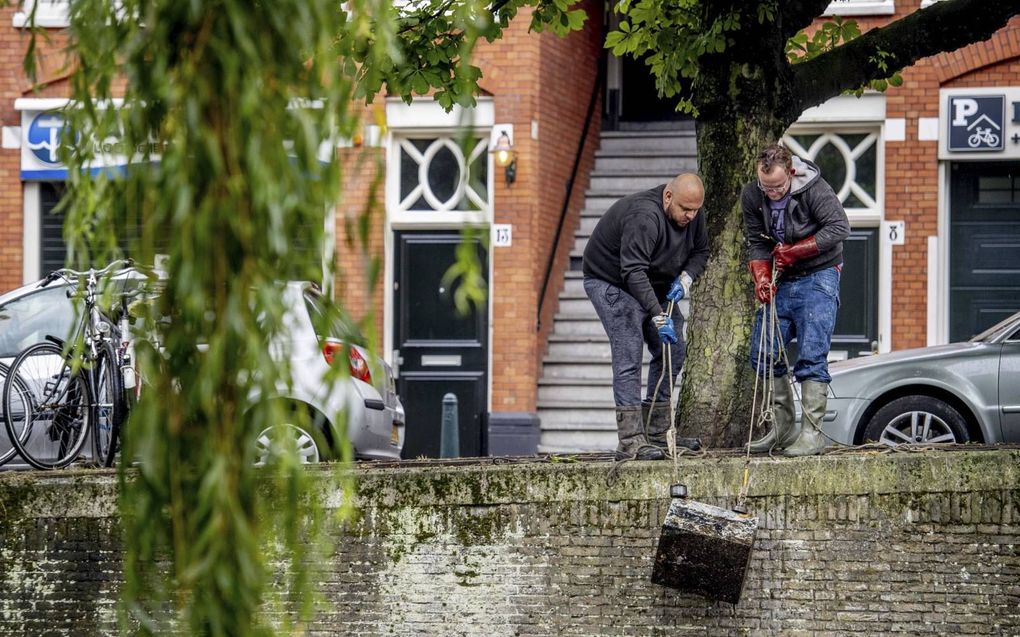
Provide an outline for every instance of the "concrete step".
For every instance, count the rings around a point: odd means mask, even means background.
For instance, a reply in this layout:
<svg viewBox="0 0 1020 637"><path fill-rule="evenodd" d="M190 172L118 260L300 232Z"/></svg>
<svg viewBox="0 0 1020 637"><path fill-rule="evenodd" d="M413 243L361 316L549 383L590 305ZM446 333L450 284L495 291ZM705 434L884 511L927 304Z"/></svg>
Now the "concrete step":
<svg viewBox="0 0 1020 637"><path fill-rule="evenodd" d="M540 384L538 390L538 407L540 411L547 406L559 405L571 401L586 401L592 404L600 404L607 403L612 407L613 397L611 382L601 382L597 384Z"/></svg>
<svg viewBox="0 0 1020 637"><path fill-rule="evenodd" d="M588 193L597 192L611 194L638 192L656 187L666 183L674 177L675 173L662 173L636 172L631 174L619 173L613 173L600 175L592 174Z"/></svg>
<svg viewBox="0 0 1020 637"><path fill-rule="evenodd" d="M658 155L645 152L630 152L610 155L596 156L596 162L592 176L605 173L640 173L644 172L675 175L686 172L696 172L698 167L697 157L690 155Z"/></svg>
<svg viewBox="0 0 1020 637"><path fill-rule="evenodd" d="M541 430L538 453L562 453L599 452L614 451L618 443L618 437L614 423L613 430L584 430L580 431L566 430Z"/></svg>
<svg viewBox="0 0 1020 637"><path fill-rule="evenodd" d="M581 318L574 318L554 317L553 333L560 335L580 336L601 337L605 337L605 331L600 321Z"/></svg>
<svg viewBox="0 0 1020 637"><path fill-rule="evenodd" d="M584 430L610 428L616 428L615 411L610 400L610 404L583 408L551 409L541 409L540 416L543 428L559 430Z"/></svg>
<svg viewBox="0 0 1020 637"><path fill-rule="evenodd" d="M624 151L668 151L682 153L696 153L696 139L693 131L678 131L616 132L606 131L601 134L600 151L609 154Z"/></svg>
<svg viewBox="0 0 1020 637"><path fill-rule="evenodd" d="M550 341L547 356L563 359L590 359L603 360L607 363L611 363L611 352L608 340L597 342L559 341Z"/></svg>
<svg viewBox="0 0 1020 637"><path fill-rule="evenodd" d="M575 320L583 320L581 319L593 320L601 325L599 322L598 317L590 300L586 298L575 298L561 299L559 309L556 315L556 319Z"/></svg>
<svg viewBox="0 0 1020 637"><path fill-rule="evenodd" d="M549 380L589 381L594 380L612 383L612 367L610 362L597 357L586 357L582 359L573 359L569 360L548 356L543 359L543 372L542 381ZM642 379L648 379L648 364L644 363L642 367Z"/></svg>

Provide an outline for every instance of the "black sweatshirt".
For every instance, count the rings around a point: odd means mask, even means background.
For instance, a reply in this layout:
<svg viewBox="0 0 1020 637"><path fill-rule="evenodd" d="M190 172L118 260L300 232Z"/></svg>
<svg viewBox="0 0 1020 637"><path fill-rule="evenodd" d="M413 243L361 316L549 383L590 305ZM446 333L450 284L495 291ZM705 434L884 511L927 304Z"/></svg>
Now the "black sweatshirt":
<svg viewBox="0 0 1020 637"><path fill-rule="evenodd" d="M670 287L683 270L695 280L704 269L709 253L704 213L699 213L684 229L668 218L662 204L662 196L665 184L655 188L624 197L611 206L596 225L583 254L583 272L585 276L600 279L628 291L651 316L662 312L661 305Z"/></svg>

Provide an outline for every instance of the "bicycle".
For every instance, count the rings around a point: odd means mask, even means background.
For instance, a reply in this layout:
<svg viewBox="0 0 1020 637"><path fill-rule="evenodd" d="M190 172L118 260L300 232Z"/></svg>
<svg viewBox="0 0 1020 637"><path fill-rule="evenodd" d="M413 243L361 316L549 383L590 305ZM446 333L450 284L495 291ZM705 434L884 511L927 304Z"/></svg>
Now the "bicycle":
<svg viewBox="0 0 1020 637"><path fill-rule="evenodd" d="M64 468L76 459L91 432L95 460L105 466L111 466L116 455L121 428L127 411L123 371L131 362L124 360L125 345L118 337L127 327L122 313L120 326L99 308L97 298L100 278L116 270L128 271L134 265L130 260L118 260L99 270L75 271L67 268L54 271L38 287L44 287L62 278L68 285L68 296L72 296L78 287L85 305L68 340L51 335L21 351L11 364L3 388L4 421L12 446L29 464L38 469Z"/></svg>

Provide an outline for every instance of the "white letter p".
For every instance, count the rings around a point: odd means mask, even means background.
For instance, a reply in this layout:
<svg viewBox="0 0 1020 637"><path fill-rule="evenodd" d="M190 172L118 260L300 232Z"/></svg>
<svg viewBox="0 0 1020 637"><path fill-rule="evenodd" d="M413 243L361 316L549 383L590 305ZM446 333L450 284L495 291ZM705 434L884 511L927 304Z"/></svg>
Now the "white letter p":
<svg viewBox="0 0 1020 637"><path fill-rule="evenodd" d="M973 115L978 111L978 104L976 100L963 98L965 99L957 99L953 101L953 105L954 115L952 123L953 126L966 126L968 118Z"/></svg>

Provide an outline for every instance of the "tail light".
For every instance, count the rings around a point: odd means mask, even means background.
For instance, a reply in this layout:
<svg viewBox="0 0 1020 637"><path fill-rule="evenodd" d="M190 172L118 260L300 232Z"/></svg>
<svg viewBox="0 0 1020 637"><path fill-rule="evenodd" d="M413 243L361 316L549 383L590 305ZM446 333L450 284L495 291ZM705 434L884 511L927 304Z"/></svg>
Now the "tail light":
<svg viewBox="0 0 1020 637"><path fill-rule="evenodd" d="M370 384L372 383L371 375L368 363L356 348L350 346L349 351L349 368L351 376ZM344 344L339 342L331 341L327 341L323 346L323 354L325 359L328 364L332 365L337 357L344 348Z"/></svg>

